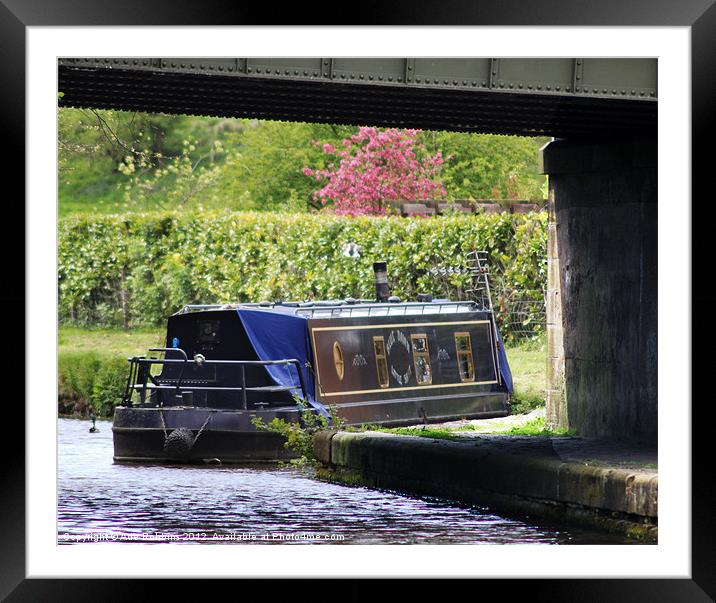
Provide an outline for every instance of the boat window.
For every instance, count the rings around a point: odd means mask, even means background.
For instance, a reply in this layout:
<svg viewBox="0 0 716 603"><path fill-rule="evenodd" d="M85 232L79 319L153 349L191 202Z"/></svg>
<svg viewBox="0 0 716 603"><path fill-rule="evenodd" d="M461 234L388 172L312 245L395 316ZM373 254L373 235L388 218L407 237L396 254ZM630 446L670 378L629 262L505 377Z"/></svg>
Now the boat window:
<svg viewBox="0 0 716 603"><path fill-rule="evenodd" d="M411 336L413 355L417 382L419 385L432 383L432 375L427 337L425 334L415 334Z"/></svg>
<svg viewBox="0 0 716 603"><path fill-rule="evenodd" d="M373 344L376 362L376 367L379 386L383 388L388 387L389 383L387 361L387 357L385 349L385 344L383 336L375 336L373 339Z"/></svg>
<svg viewBox="0 0 716 603"><path fill-rule="evenodd" d="M398 306L400 307L390 308L388 312L389 315L404 315L405 313L405 307Z"/></svg>
<svg viewBox="0 0 716 603"><path fill-rule="evenodd" d="M455 340L458 365L461 381L465 382L474 381L475 377L474 364L470 334L466 332L455 333Z"/></svg>
<svg viewBox="0 0 716 603"><path fill-rule="evenodd" d="M384 307L372 307L370 310L370 315L373 316L383 316L388 314L388 308Z"/></svg>
<svg viewBox="0 0 716 603"><path fill-rule="evenodd" d="M335 369L339 380L343 380L344 374L344 368L345 368L342 349L339 343L336 340L333 347L333 357Z"/></svg>

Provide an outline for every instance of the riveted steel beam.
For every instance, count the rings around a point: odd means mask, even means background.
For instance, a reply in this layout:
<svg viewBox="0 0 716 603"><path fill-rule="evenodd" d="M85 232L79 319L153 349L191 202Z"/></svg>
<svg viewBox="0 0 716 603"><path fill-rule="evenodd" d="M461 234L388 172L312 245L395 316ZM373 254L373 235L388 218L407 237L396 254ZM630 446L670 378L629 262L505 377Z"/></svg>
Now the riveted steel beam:
<svg viewBox="0 0 716 603"><path fill-rule="evenodd" d="M512 90L521 94L579 95L601 98L619 98L657 100L657 59L587 58L565 59L541 58L469 58L414 58L194 58L180 57L156 59L134 57L130 58L66 58L58 60L60 67L77 68L83 67L138 70L156 70L183 73L195 73L305 80L326 79L369 85L417 85L430 88L440 88Z"/></svg>
<svg viewBox="0 0 716 603"><path fill-rule="evenodd" d="M536 135L572 136L654 129L656 124L656 61L648 59L575 59L315 58L75 58L59 60L59 86L62 105L177 113L355 124L366 124L450 130Z"/></svg>

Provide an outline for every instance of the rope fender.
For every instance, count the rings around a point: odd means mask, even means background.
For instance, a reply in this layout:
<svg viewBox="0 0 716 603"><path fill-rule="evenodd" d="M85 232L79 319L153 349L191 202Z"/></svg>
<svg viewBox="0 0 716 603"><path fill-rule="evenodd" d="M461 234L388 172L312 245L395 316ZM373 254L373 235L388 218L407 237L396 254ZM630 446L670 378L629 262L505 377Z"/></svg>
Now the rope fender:
<svg viewBox="0 0 716 603"><path fill-rule="evenodd" d="M165 436L163 449L168 458L179 460L187 460L194 446L208 424L210 419L215 411L210 411L207 417L196 436L194 436L193 431L185 427L174 429L168 435L164 425L163 414L160 410Z"/></svg>

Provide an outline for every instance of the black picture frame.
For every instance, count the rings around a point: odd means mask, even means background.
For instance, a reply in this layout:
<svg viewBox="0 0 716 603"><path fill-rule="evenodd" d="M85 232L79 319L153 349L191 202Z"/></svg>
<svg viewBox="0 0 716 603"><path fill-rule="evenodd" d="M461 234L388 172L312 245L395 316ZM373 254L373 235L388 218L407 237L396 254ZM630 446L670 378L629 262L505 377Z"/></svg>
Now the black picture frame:
<svg viewBox="0 0 716 603"><path fill-rule="evenodd" d="M25 46L27 26L176 25L319 25L322 16L326 24L405 25L656 26L683 26L691 28L692 55L692 198L700 201L692 204L692 317L700 332L692 341L714 341L714 322L696 320L709 315L716 299L709 286L710 226L714 210L708 142L716 139L716 7L713 0L607 0L598 3L587 0L558 0L528 3L523 0L492 0L437 3L417 0L394 2L366 2L354 5L355 14L343 13L335 4L281 5L280 11L270 5L208 1L199 3L135 0L111 1L32 0L0 0L0 56L4 58L0 76L0 121L5 141L5 174L17 185L12 197L16 214L12 219L12 246L3 267L6 284L0 297L6 320L4 336L14 360L6 365L8 373L4 417L2 503L0 515L3 554L0 572L0 595L10 601L97 600L146 600L153 596L172 597L171 589L180 590L182 600L221 592L217 583L208 590L203 581L25 579L25 419L22 390L11 397L12 385L23 383L15 368L24 334L20 329L33 319L24 312L24 263L16 257L22 245L19 224L25 224L24 206L16 201L24 194L24 178L11 176L25 173ZM558 601L605 601L609 600L650 601L707 601L716 598L715 491L709 460L713 402L709 399L697 401L693 391L692 424L692 570L690 579L607 580L577 579L515 580L506 591L503 584L494 585L511 599L520 597ZM334 584L331 588L352 598L366 596L379 588L363 579L351 585ZM683 352L692 354L692 375L707 374L709 357L693 348ZM270 588L271 599L288 594L297 586L287 581L275 581ZM307 580L298 586L317 597L323 588ZM673 200L674 211L689 211L689 199ZM662 442L663 450L668 451L668 442Z"/></svg>

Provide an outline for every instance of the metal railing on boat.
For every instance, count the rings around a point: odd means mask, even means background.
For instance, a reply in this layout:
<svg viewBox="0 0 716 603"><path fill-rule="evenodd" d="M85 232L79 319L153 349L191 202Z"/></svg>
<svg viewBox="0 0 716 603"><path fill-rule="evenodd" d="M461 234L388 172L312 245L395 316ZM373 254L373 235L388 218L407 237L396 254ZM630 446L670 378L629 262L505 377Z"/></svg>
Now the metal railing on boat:
<svg viewBox="0 0 716 603"><path fill-rule="evenodd" d="M146 402L147 392L174 390L176 398L185 399L184 392L192 392L192 404L194 391L234 391L241 392L241 408L246 411L248 405L247 392L263 392L270 393L282 391L290 391L300 388L303 400L308 398L300 362L296 359L266 360L224 360L190 359L182 348L150 348L150 352L178 353L183 357L178 359L163 358L129 357L130 369L122 400L128 406L133 406L132 395L137 390L140 395L140 405ZM239 367L240 386L236 387L193 385L185 385L183 381L185 369L191 365L203 367L232 365ZM299 384L287 386L276 385L270 386L246 386L246 366L295 366ZM175 383L173 378L163 383L157 380L151 373L151 365L180 365L180 371ZM159 406L164 406L161 398L158 402Z"/></svg>
<svg viewBox="0 0 716 603"><path fill-rule="evenodd" d="M177 314L214 310L230 309L234 310L243 308L250 309L271 309L294 310L296 315L311 318L318 318L380 316L399 316L464 313L478 311L489 311L489 308L481 307L472 301L395 302L380 303L357 300L342 302L338 300L315 302L270 302L238 304L194 304L184 306Z"/></svg>

